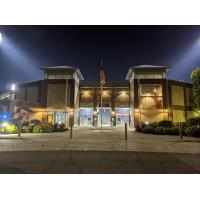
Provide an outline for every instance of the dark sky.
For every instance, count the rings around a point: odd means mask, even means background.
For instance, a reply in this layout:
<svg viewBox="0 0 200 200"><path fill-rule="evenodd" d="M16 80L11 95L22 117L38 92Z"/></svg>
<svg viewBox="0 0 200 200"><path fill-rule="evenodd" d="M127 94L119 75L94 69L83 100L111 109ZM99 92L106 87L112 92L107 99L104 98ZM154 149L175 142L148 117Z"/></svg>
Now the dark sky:
<svg viewBox="0 0 200 200"><path fill-rule="evenodd" d="M96 82L98 79L98 75L100 68L100 59L103 58L104 62L104 67L107 81L117 82L124 81L125 76L127 71L130 66L143 64L164 65L172 67L167 78L173 79L189 81L190 74L193 69L200 65L200 39L200 26L0 26L0 30L3 35L3 41L0 45L0 90L3 90L12 82L18 83L42 79L42 72L38 69L42 67L64 65L72 65L79 66L81 71L87 82Z"/></svg>

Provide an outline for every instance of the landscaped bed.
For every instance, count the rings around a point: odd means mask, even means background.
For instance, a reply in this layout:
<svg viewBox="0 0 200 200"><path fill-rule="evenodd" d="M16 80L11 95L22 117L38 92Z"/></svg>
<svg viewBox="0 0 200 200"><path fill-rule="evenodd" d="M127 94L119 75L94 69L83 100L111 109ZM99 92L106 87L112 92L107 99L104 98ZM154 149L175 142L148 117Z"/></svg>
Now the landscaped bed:
<svg viewBox="0 0 200 200"><path fill-rule="evenodd" d="M66 130L65 124L63 123L56 124L58 123L56 123L53 125L49 123L42 123L38 120L32 120L29 122L23 122L21 125L21 132L24 133L47 133L58 132L62 132ZM0 134L17 134L18 130L17 126L17 122L14 122L10 121L8 122L1 122L0 125Z"/></svg>
<svg viewBox="0 0 200 200"><path fill-rule="evenodd" d="M58 123L56 123L53 125L49 123L42 123L38 120L32 120L30 123L28 122L23 123L22 126L22 132L25 133L45 133L58 132L62 132L66 130L65 124L63 123L56 124Z"/></svg>
<svg viewBox="0 0 200 200"><path fill-rule="evenodd" d="M179 124L175 124L168 120L163 120L159 122L154 122L149 124L145 124L143 123L140 125L136 126L136 131L147 134L166 135L179 135L180 133L179 128ZM185 123L181 123L181 133L186 136L196 137L200 137L200 117L196 117L198 118L192 118L188 119Z"/></svg>

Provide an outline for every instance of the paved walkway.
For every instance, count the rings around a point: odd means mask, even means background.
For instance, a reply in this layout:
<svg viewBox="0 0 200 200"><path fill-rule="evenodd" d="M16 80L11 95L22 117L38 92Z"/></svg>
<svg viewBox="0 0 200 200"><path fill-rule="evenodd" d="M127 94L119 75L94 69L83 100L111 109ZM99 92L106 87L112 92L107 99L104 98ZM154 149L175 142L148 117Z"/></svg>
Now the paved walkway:
<svg viewBox="0 0 200 200"><path fill-rule="evenodd" d="M162 136L146 134L138 133L132 130L128 130L128 139L126 142L124 139L124 128L114 127L116 128L105 128L101 134L100 130L90 127L92 128L74 128L72 140L69 139L69 131L61 133L52 133L30 134L22 134L22 138L19 138L15 135L3 136L2 134L0 137L0 152L3 151L53 151L57 150L66 151L72 150L105 151L110 151L151 152L181 153L200 153L200 140L194 138L186 137L181 141L178 136Z"/></svg>

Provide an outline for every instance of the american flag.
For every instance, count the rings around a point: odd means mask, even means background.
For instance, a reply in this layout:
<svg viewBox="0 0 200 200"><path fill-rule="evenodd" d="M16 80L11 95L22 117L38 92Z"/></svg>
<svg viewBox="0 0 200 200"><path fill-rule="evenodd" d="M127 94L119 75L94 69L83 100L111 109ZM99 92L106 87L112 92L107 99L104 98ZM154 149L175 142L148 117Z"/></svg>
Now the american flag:
<svg viewBox="0 0 200 200"><path fill-rule="evenodd" d="M105 73L103 69L103 68L100 70L99 77L100 84L104 85L106 81L105 78Z"/></svg>

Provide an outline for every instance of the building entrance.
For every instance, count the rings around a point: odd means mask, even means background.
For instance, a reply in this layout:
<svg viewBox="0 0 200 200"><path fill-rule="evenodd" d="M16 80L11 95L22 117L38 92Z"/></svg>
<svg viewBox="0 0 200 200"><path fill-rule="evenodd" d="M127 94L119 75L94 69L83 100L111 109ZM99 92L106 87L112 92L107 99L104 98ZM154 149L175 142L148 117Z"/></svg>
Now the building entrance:
<svg viewBox="0 0 200 200"><path fill-rule="evenodd" d="M91 108L80 108L79 112L80 114L80 125L83 126L91 126L93 122L92 117L93 119L93 109Z"/></svg>
<svg viewBox="0 0 200 200"><path fill-rule="evenodd" d="M130 113L130 109L128 108L117 108L115 109L116 113L116 125L120 126L124 126L125 123L129 124Z"/></svg>
<svg viewBox="0 0 200 200"><path fill-rule="evenodd" d="M102 108L102 112L101 111L101 108L99 108L98 114L99 112L98 117L98 126L101 126L101 113L102 113L102 124L104 126L110 126L111 124L111 108L104 108L106 107Z"/></svg>

